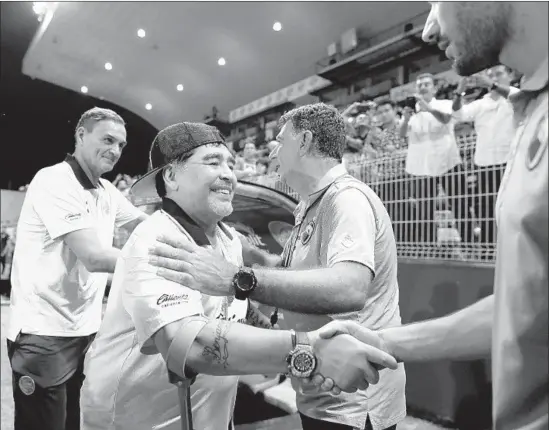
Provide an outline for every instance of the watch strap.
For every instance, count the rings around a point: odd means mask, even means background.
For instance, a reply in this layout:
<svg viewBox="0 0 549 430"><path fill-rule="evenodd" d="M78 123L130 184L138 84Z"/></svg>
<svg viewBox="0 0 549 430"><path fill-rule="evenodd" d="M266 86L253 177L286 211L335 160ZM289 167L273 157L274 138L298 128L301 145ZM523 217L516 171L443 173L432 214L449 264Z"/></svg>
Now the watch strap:
<svg viewBox="0 0 549 430"><path fill-rule="evenodd" d="M297 338L295 330L290 330L291 337L292 343L292 351L296 348L297 344Z"/></svg>
<svg viewBox="0 0 549 430"><path fill-rule="evenodd" d="M296 332L296 346L300 345L309 346L310 346L310 342L308 336L306 332Z"/></svg>

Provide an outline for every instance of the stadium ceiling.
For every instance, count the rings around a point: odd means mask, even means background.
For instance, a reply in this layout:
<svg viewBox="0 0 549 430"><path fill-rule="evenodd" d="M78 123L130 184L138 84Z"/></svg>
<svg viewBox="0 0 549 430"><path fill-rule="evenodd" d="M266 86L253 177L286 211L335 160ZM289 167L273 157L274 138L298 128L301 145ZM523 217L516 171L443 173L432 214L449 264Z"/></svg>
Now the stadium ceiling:
<svg viewBox="0 0 549 430"><path fill-rule="evenodd" d="M316 73L315 63L326 56L327 46L338 39L347 30L354 27L363 29L370 36L429 9L425 2L58 2L44 15L40 26L24 58L23 73L33 78L40 79L77 92L84 86L89 95L112 102L139 115L158 129L180 120L201 121L216 105L221 119L226 118L229 111ZM274 22L282 23L282 31L273 31ZM145 37L138 37L138 29L145 30ZM222 67L217 62L222 56L226 62ZM112 70L106 70L105 63L111 63ZM183 91L177 89L181 83Z"/></svg>

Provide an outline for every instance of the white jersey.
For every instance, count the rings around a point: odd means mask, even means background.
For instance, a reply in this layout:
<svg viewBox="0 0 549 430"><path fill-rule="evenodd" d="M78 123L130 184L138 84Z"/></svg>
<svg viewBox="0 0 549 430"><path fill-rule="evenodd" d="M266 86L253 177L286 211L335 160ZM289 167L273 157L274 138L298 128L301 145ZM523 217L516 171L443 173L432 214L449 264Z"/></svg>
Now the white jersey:
<svg viewBox="0 0 549 430"><path fill-rule="evenodd" d="M161 278L156 273L156 269L148 264L148 250L159 235L181 235L182 230L192 240L189 228L178 216L162 210L155 213L138 226L123 249L122 256L116 267L103 324L87 356L85 371L86 377L81 395L81 406L83 417L83 430L143 430L160 429L181 430L178 392L176 387L169 383L166 363L156 349L152 338L159 329L185 317L199 315L239 322L245 322L248 302L204 295L199 292ZM201 430L227 430L233 412L237 389L238 377L198 375L191 387L191 398L194 427ZM226 259L238 265L242 264L242 247L235 230L220 224L216 231L218 247Z"/></svg>
<svg viewBox="0 0 549 430"><path fill-rule="evenodd" d="M38 335L68 337L86 336L97 332L100 326L102 302L107 281L108 273L90 273L63 240L65 234L84 229L93 229L103 246L112 247L115 227L119 227L141 216L142 212L136 208L108 180L100 179L97 186L93 185L74 157L69 155L64 162L41 169L35 176L28 187L18 223L11 278L12 288L10 310L10 320L7 338L13 341L20 332Z"/></svg>

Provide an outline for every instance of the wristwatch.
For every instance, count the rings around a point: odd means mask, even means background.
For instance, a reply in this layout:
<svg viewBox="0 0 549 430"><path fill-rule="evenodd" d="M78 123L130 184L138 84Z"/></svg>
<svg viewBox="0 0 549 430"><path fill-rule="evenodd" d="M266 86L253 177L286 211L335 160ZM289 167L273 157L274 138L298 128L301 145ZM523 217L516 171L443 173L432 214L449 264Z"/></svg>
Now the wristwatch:
<svg viewBox="0 0 549 430"><path fill-rule="evenodd" d="M311 376L315 369L317 364L317 360L309 340L307 333L303 332L295 332L291 329L292 337L292 342L293 348L287 358L288 367L291 375L298 378L307 378Z"/></svg>
<svg viewBox="0 0 549 430"><path fill-rule="evenodd" d="M243 300L247 299L257 286L257 279L252 269L247 267L241 267L239 271L234 275L232 283L235 291L235 298L238 300Z"/></svg>

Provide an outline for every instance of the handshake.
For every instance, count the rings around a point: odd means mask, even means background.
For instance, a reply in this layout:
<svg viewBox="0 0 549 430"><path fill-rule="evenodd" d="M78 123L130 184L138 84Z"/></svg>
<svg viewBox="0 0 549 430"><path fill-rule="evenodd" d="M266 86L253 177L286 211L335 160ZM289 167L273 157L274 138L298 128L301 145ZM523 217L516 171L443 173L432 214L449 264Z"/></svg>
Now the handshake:
<svg viewBox="0 0 549 430"><path fill-rule="evenodd" d="M314 374L309 378L302 380L302 387L307 388L316 387L317 390L328 391L335 395L345 392L354 392L367 389L369 385L379 383L379 370L386 368L394 370L398 367L397 361L390 353L380 334L365 328L354 322L348 321L333 321L317 330L308 333L317 361L317 365Z"/></svg>

